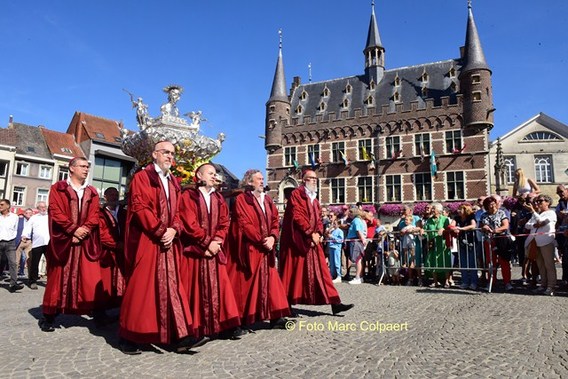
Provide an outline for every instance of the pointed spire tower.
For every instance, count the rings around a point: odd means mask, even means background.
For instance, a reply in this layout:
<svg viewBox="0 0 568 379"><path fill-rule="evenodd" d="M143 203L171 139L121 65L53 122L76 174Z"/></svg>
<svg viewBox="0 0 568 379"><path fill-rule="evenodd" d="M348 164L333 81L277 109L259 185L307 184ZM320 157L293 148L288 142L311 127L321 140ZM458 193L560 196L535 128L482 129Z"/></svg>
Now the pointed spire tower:
<svg viewBox="0 0 568 379"><path fill-rule="evenodd" d="M265 137L265 148L269 154L281 148L282 146L282 130L283 126L287 125L289 121L290 109L290 100L286 92L286 82L284 72L284 68L282 50L282 31L279 29L279 52L270 97L266 104Z"/></svg>
<svg viewBox="0 0 568 379"><path fill-rule="evenodd" d="M493 105L492 92L491 72L485 58L476 26L473 15L471 0L468 0L468 17L465 46L463 47L462 66L461 71L459 76L461 91L463 95L463 103L464 125L467 127L474 127L480 129L491 129L494 123L493 118L493 113L495 109Z"/></svg>
<svg viewBox="0 0 568 379"><path fill-rule="evenodd" d="M373 82L378 83L383 79L385 69L384 58L385 50L382 45L376 20L375 11L375 4L374 0L372 2L372 12L369 27L366 45L364 50L365 60L365 72L368 82L375 81Z"/></svg>

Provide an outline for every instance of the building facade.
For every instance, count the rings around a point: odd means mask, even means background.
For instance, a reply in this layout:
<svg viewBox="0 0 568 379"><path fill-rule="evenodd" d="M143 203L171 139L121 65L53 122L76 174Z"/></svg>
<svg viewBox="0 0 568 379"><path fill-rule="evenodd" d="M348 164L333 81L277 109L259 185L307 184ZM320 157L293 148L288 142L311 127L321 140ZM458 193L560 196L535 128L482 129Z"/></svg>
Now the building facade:
<svg viewBox="0 0 568 379"><path fill-rule="evenodd" d="M267 184L278 191L277 201L282 205L289 191L299 185L302 169L313 168L318 172L320 201L325 204L350 204L360 201L366 203L469 200L488 193L489 161L488 157L489 131L493 126L493 108L491 71L486 62L470 5L468 11L465 43L458 58L399 68L387 68L384 47L380 37L373 5L365 47L362 74L319 82L303 84L298 76L294 78L289 92L287 92L281 43L270 97L266 104L265 147L267 151Z"/></svg>
<svg viewBox="0 0 568 379"><path fill-rule="evenodd" d="M119 190L121 197L125 195L128 175L135 165L135 159L124 154L121 149L121 130L124 126L120 122L80 112L75 112L68 129L67 133L72 135L79 145L92 166L89 182L102 193L109 187L114 187Z"/></svg>
<svg viewBox="0 0 568 379"><path fill-rule="evenodd" d="M538 185L542 193L550 195L553 199L557 199L556 188L559 184L568 184L568 126L543 113L540 113L510 131L491 144L490 155L492 173L494 173L497 160L497 148L499 143L502 153L502 160L503 170L501 180L503 184L503 194L512 195L513 184L515 179L514 175L516 168L522 168L526 176L534 180ZM495 174L490 176L492 193L497 191Z"/></svg>

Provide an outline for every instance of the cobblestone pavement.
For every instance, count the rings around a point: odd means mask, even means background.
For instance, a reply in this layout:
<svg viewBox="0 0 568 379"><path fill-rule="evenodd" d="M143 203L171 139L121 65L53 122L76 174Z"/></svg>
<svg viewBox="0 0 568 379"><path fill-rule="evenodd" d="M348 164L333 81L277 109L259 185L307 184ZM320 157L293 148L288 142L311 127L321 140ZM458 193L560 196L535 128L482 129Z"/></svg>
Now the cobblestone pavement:
<svg viewBox="0 0 568 379"><path fill-rule="evenodd" d="M150 349L137 356L126 356L117 349L116 324L98 330L88 317L60 316L57 320L58 327L54 333L42 333L37 326L43 289L32 291L27 287L16 294L8 293L5 282L0 290L0 333L1 375L6 378L111 377L127 378L232 377L435 377L530 377L559 378L568 376L567 325L565 321L568 298L566 291L558 291L555 297L532 295L518 282L513 293L503 293L498 285L492 294L453 289L337 284L343 302L355 303L356 307L341 317L331 316L330 306L298 306L299 318L294 330L269 330L267 324L256 327L255 333L248 334L238 341L215 340L194 350L192 354L179 355L161 348Z"/></svg>

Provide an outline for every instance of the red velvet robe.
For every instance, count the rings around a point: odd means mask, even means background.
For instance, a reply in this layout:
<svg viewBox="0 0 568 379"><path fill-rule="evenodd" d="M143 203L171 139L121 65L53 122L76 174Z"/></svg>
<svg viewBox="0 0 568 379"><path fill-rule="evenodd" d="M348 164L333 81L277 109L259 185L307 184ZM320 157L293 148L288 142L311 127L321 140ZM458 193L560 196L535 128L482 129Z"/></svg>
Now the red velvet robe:
<svg viewBox="0 0 568 379"><path fill-rule="evenodd" d="M312 247L312 233L318 232L323 236L323 226L321 216L321 208L318 200L314 199L312 204L303 185L293 190L287 203L283 221L280 245L279 265L280 275L290 304L309 304L314 305L337 304L341 302L337 291L334 286L325 258L321 244Z"/></svg>
<svg viewBox="0 0 568 379"><path fill-rule="evenodd" d="M285 291L275 266L275 249L268 251L263 245L264 238L272 235L277 243L279 234L279 227L278 210L269 196L264 197L265 214L258 201L249 190L236 197L232 212L231 225L228 245L230 252L228 259L227 268L239 309L242 324L247 325L268 319L272 320L291 315Z"/></svg>
<svg viewBox="0 0 568 379"><path fill-rule="evenodd" d="M100 211L99 227L102 252L102 256L100 260L101 271L104 293L107 298L107 308L112 308L120 305L120 301L124 291L125 284L123 276L118 263L124 260L124 254L120 228L118 222L110 211L106 207L102 207Z"/></svg>
<svg viewBox="0 0 568 379"><path fill-rule="evenodd" d="M98 261L101 254L98 225L99 221L99 197L96 189L90 185L85 188L80 208L77 193L64 179L52 185L49 196L49 205L48 216L50 239L46 252L47 270L48 279L43 299L43 313L54 315L58 313L89 314L96 308L101 308L104 300L100 269ZM86 228L90 231L89 235L78 244L72 244L73 234L81 226Z"/></svg>
<svg viewBox="0 0 568 379"><path fill-rule="evenodd" d="M199 189L188 189L182 193L180 205L180 217L183 224L182 241L184 248L182 263L182 281L188 292L190 307L193 318L192 333L195 337L210 336L239 325L239 313L232 288L226 270L226 257L223 249L214 257L206 257L204 253L212 240L224 242L229 228L228 208L222 196L216 192L211 193L211 211L209 212L203 195Z"/></svg>
<svg viewBox="0 0 568 379"><path fill-rule="evenodd" d="M123 297L120 315L120 335L128 340L139 343L169 343L189 335L188 327L191 323L191 317L184 289L179 279L179 261L181 250L180 240L176 237L172 246L167 250L163 250L159 241L168 227L176 229L180 234L180 223L177 210L180 189L177 181L170 176L169 185L169 201L166 196L165 189L152 163L135 174L131 182L128 200L127 219L125 237L125 269L127 284Z"/></svg>

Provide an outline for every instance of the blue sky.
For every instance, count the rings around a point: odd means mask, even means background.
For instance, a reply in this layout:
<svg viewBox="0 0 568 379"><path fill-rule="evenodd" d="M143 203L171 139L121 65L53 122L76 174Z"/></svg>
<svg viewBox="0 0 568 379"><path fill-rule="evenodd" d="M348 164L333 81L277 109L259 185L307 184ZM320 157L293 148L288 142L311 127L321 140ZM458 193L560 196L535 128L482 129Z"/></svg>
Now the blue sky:
<svg viewBox="0 0 568 379"><path fill-rule="evenodd" d="M227 136L223 151L216 159L240 177L247 168L264 168L266 163L264 141L257 136L264 134L265 104L269 96L278 50L278 28L283 29L285 70L288 88L294 76L302 76L302 82L308 82L308 63L312 64L312 81L320 81L363 73L363 52L371 11L371 0L257 0L245 1L145 0L51 1L3 0L0 4L0 126L6 127L10 114L18 122L66 131L75 110L125 122L127 128L136 129L135 114L124 88L143 98L150 107L150 114L157 115L166 95L160 89L173 82L186 88L178 106L183 113L200 109L208 121L202 124L202 133L212 137L223 131ZM564 0L533 1L525 0L473 0L473 11L487 61L493 72L495 127L490 135L493 140L542 111L568 125L568 107L564 96L568 83L568 2ZM467 0L377 0L375 10L388 69L456 58L465 40Z"/></svg>

